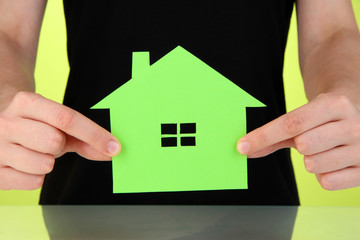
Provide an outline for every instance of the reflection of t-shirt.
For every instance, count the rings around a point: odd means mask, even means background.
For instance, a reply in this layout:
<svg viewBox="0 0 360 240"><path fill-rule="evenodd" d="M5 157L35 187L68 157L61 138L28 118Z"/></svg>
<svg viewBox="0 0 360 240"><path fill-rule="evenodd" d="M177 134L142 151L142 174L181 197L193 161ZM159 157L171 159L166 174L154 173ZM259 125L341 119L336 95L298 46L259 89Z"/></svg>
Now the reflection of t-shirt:
<svg viewBox="0 0 360 240"><path fill-rule="evenodd" d="M70 73L64 104L82 113L109 130L109 110L90 110L91 107L131 78L131 69L132 51L149 51L152 64L176 47L180 45L209 65L268 107L262 108L247 108L248 132L285 113L282 76L283 58L293 4L293 0L282 0L244 1L239 4L220 2L213 5L182 1L150 1L146 2L126 1L110 1L102 2L91 0L82 0L72 1L64 0L64 4L67 26ZM279 204L286 205L299 203L289 150L281 150L264 158L248 160L248 190L230 190L152 193L112 194L112 183L111 162L99 162L86 160L73 153L65 155L56 161L54 171L47 175L42 191L40 203L45 204Z"/></svg>

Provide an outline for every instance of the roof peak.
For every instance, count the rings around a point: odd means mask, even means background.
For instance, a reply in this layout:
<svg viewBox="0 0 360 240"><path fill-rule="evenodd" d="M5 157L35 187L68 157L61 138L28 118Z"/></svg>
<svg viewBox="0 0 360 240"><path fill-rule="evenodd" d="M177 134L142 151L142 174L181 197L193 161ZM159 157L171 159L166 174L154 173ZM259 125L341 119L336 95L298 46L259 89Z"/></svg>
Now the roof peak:
<svg viewBox="0 0 360 240"><path fill-rule="evenodd" d="M125 95L129 97L140 94L146 95L151 94L160 95L168 97L167 94L176 95L182 99L187 96L194 98L199 98L203 99L207 96L211 98L222 99L223 102L226 99L236 102L241 102L244 107L255 107L266 106L260 102L227 78L197 57L182 47L177 46L154 63L150 65L150 53L145 51L137 52L133 52L132 78L126 83L110 94L97 104L93 108L108 108L112 105L117 105L117 98L124 98Z"/></svg>

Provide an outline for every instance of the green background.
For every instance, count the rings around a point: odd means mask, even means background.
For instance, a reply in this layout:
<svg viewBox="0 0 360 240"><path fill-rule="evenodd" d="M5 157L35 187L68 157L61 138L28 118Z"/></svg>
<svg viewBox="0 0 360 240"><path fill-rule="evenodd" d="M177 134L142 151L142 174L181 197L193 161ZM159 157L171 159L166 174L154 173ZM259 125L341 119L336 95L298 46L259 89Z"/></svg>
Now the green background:
<svg viewBox="0 0 360 240"><path fill-rule="evenodd" d="M64 18L61 0L50 0L48 3L41 34L35 75L37 88L37 92L44 96L59 102L63 101L62 100L69 68L67 63L66 52L66 38ZM295 151L292 151L294 168L299 189L301 204L309 206L324 205L343 205L360 206L360 187L356 188L332 192L323 190L318 183L314 175L307 172L304 168L302 156ZM284 73L285 91L288 111L300 106L306 103L298 62L297 45L296 18L295 13L292 19L285 59L285 68ZM23 205L30 205L37 204L40 191L0 191L0 204ZM360 0L352 0L355 14L359 25L360 25Z"/></svg>

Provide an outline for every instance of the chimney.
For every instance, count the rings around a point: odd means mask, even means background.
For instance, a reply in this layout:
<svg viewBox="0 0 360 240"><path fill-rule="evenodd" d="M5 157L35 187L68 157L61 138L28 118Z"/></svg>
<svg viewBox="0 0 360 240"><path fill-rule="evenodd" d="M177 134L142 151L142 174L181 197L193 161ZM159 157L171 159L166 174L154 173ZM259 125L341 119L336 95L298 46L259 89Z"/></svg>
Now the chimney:
<svg viewBox="0 0 360 240"><path fill-rule="evenodd" d="M132 59L132 78L135 78L145 72L150 66L149 52L133 52Z"/></svg>

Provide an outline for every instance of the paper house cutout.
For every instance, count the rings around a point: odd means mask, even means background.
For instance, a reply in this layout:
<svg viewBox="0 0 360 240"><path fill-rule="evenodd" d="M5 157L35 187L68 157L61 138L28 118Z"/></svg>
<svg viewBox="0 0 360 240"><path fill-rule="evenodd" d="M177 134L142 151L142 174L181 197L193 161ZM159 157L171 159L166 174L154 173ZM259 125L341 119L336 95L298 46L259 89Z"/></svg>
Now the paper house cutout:
<svg viewBox="0 0 360 240"><path fill-rule="evenodd" d="M122 142L122 152L117 156L113 158L113 193L158 192L179 191L233 189L247 189L247 157L239 154L236 149L236 144L239 138L246 134L246 107L261 107L265 105L247 93L235 84L179 45L156 62L150 65L149 52L133 52L132 78L126 83L107 96L93 107L93 109L110 109L111 132Z"/></svg>

